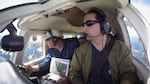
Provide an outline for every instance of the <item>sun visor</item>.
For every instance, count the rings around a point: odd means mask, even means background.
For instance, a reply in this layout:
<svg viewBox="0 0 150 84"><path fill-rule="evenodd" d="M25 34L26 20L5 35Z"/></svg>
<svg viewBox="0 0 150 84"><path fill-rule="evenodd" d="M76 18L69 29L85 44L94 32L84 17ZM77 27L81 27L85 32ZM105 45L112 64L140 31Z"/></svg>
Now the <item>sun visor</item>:
<svg viewBox="0 0 150 84"><path fill-rule="evenodd" d="M126 7L129 3L129 0L116 0L117 2L117 4L118 8L122 8Z"/></svg>
<svg viewBox="0 0 150 84"><path fill-rule="evenodd" d="M22 36L8 35L7 35L3 37L1 41L1 46L4 50L13 52L17 51L21 51L23 49L24 45L24 40Z"/></svg>

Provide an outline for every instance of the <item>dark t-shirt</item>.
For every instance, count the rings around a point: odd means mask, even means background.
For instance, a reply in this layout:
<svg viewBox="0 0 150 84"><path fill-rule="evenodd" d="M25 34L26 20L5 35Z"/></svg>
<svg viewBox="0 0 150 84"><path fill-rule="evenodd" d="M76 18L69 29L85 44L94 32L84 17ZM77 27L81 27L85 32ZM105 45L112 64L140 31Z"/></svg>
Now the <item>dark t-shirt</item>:
<svg viewBox="0 0 150 84"><path fill-rule="evenodd" d="M111 78L109 66L108 59L104 57L103 52L104 54L105 47L102 51L98 51L92 44L92 55L91 70L89 76L89 78L88 83L91 84L112 84L112 78Z"/></svg>

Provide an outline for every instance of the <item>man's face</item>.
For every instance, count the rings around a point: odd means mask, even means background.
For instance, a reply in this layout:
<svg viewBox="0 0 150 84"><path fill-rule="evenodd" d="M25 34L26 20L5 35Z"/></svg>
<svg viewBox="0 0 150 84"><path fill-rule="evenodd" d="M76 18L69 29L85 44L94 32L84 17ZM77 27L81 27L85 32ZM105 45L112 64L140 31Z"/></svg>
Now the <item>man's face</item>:
<svg viewBox="0 0 150 84"><path fill-rule="evenodd" d="M47 40L46 38L46 42L48 46L48 48L54 48L55 46L52 40L52 38L48 38Z"/></svg>
<svg viewBox="0 0 150 84"><path fill-rule="evenodd" d="M83 30L86 34L87 40L91 40L91 39L100 35L101 35L100 27L100 23L97 21L95 17L96 17L96 14L92 13L88 14L84 16L83 24L84 22L83 26Z"/></svg>

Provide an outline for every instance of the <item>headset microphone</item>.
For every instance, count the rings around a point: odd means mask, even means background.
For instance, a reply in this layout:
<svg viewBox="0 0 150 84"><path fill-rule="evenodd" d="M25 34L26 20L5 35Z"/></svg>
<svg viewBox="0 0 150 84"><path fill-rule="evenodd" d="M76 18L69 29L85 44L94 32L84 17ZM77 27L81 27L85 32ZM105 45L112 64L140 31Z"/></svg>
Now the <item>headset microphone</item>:
<svg viewBox="0 0 150 84"><path fill-rule="evenodd" d="M99 34L94 36L90 36L86 34L85 33L86 37L97 37L102 35L103 34Z"/></svg>
<svg viewBox="0 0 150 84"><path fill-rule="evenodd" d="M53 36L53 34L51 30L48 31L52 38L52 40L54 44L55 46L58 41L58 37Z"/></svg>

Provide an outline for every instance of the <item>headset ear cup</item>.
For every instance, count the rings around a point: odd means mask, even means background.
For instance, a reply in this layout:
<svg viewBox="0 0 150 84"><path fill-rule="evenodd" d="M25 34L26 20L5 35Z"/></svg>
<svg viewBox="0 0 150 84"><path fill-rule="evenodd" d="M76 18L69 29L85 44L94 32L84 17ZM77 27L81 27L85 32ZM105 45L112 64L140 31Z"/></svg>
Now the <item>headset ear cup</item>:
<svg viewBox="0 0 150 84"><path fill-rule="evenodd" d="M109 34L111 31L110 25L108 21L107 22L106 17L101 23L101 30L102 34Z"/></svg>
<svg viewBox="0 0 150 84"><path fill-rule="evenodd" d="M52 37L52 41L54 42L55 46L58 40L57 37Z"/></svg>

